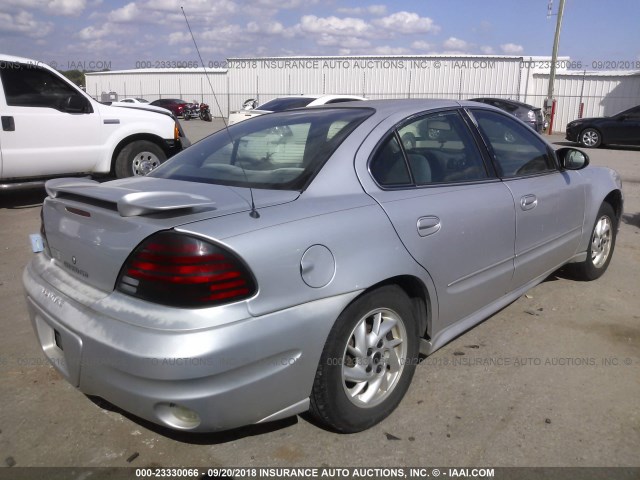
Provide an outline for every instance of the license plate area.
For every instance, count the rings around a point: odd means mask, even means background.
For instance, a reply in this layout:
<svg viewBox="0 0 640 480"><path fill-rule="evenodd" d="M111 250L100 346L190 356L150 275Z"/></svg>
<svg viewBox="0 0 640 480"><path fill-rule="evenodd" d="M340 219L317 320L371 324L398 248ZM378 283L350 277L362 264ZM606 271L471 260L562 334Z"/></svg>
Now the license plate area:
<svg viewBox="0 0 640 480"><path fill-rule="evenodd" d="M73 386L79 386L82 346L82 340L78 336L62 325L36 305L30 297L28 303L32 321L43 351L50 362Z"/></svg>

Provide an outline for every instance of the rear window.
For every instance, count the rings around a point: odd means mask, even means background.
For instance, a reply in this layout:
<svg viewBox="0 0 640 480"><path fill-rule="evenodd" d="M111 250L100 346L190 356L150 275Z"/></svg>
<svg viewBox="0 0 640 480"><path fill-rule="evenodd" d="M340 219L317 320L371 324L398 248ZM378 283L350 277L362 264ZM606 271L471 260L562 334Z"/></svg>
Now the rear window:
<svg viewBox="0 0 640 480"><path fill-rule="evenodd" d="M287 97L285 98L276 98L261 105L256 109L275 112L279 112L296 108L300 108L305 107L310 103L315 100L315 98L303 97Z"/></svg>
<svg viewBox="0 0 640 480"><path fill-rule="evenodd" d="M151 177L245 187L302 191L336 149L355 128L374 112L370 108L332 108L316 110L284 112L256 117L250 121L238 123L226 129L221 130L188 148L150 173Z"/></svg>

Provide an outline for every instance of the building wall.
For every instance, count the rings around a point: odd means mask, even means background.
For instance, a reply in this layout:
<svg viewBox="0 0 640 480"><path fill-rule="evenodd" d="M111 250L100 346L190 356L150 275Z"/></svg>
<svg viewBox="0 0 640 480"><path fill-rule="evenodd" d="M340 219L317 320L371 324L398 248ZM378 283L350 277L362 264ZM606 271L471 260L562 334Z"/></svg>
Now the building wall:
<svg viewBox="0 0 640 480"><path fill-rule="evenodd" d="M583 104L582 111L582 117L592 117L609 116L636 105L640 104L640 74L625 74L618 72L577 72L568 74L564 73L556 75L554 83L554 95L557 100L556 107L556 115L554 121L554 131L563 131L567 123L580 117L580 105ZM534 74L530 98L537 98L544 99L548 88L549 74Z"/></svg>
<svg viewBox="0 0 640 480"><path fill-rule="evenodd" d="M541 108L546 98L549 74L536 66L542 57L478 56L373 56L368 57L289 57L228 59L229 69L210 70L208 77L199 69L149 69L115 72L95 72L87 75L87 93L97 98L104 92L117 92L119 96L140 96L149 100L174 97L208 103L214 116L228 116L230 111L239 109L246 99L255 98L261 103L283 95L337 93L361 95L371 99L388 98L434 98L465 99L482 96L499 97L523 101ZM640 72L564 72L557 73L555 87L557 103L554 131L562 133L568 121L578 118L580 104L583 103L583 116L611 115L625 108L640 104Z"/></svg>

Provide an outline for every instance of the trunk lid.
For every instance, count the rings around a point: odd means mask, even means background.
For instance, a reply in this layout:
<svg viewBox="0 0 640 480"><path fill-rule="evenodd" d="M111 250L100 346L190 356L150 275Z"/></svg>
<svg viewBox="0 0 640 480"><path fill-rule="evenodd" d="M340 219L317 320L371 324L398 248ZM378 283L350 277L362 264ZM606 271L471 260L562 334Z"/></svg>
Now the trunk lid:
<svg viewBox="0 0 640 480"><path fill-rule="evenodd" d="M58 267L87 284L106 292L113 291L121 267L133 249L146 238L156 232L203 220L246 212L238 221L254 221L249 215L250 208L249 190L242 188L145 177L140 177L101 183L84 179L58 179L47 182L46 187L49 196L43 204L43 218L47 242L54 262ZM295 200L300 194L292 191L254 190L256 208L262 208Z"/></svg>

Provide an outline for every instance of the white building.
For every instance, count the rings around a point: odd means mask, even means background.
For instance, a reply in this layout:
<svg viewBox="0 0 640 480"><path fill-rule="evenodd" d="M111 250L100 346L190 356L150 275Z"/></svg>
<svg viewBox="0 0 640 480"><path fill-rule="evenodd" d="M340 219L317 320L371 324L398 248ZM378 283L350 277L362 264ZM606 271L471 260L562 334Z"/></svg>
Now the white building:
<svg viewBox="0 0 640 480"><path fill-rule="evenodd" d="M228 116L229 111L240 108L244 100L254 97L260 103L279 96L309 93L335 93L363 95L371 99L386 98L436 98L465 99L484 96L514 99L542 108L547 92L550 62L549 57L450 55L418 55L414 56L352 56L229 58L225 69L207 69L207 76L200 68L154 69L98 72L86 74L86 92L99 99L102 93L115 92L120 96L139 96L151 101L160 98L178 98L208 102L214 116ZM578 117L582 108L583 116L609 115L640 103L640 70L619 72L569 70L579 66L566 57L559 58L554 91L557 100L554 131L563 131L567 122Z"/></svg>

